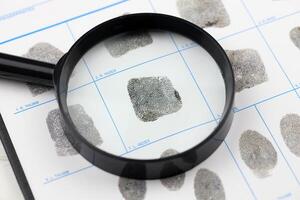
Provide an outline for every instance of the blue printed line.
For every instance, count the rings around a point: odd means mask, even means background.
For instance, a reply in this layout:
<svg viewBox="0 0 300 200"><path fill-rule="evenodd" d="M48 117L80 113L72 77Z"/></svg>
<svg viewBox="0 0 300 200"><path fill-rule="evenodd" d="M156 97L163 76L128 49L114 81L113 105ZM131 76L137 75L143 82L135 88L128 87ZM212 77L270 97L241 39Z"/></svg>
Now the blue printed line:
<svg viewBox="0 0 300 200"><path fill-rule="evenodd" d="M176 135L193 129L199 127L206 125L210 123L215 122L215 120L213 120L200 124L194 126L180 131L169 135L165 137L154 141L145 145L122 154L119 156L123 156L125 155L133 152L147 146L158 142L162 140ZM252 194L254 198L255 200L256 198L256 197L245 176L245 175L240 168L240 167L235 158L227 143L224 141L227 148L231 156L235 163L243 178ZM262 101L260 103L262 103L271 99L274 98L281 96L290 92L294 90L289 90L291 91L288 91ZM71 175L75 173L73 172L64 176L56 178L55 180L49 181L51 182L65 177ZM250 108L255 106L259 103L256 104L254 104L246 108ZM80 171L82 171L86 168L84 168L76 171L75 172L76 173ZM240 112L245 109L242 109L237 112ZM87 169L89 168L88 166ZM92 81L91 83L93 83Z"/></svg>
<svg viewBox="0 0 300 200"><path fill-rule="evenodd" d="M268 48L272 54L274 58L278 64L281 70L289 82L293 89L293 90L290 91L295 91L295 92L299 99L300 97L296 89L289 78L275 54L270 46L267 41L259 27L257 25L250 11L247 6L243 0L240 0L253 23L256 27L257 30L259 34L262 38ZM283 153L281 149L278 144L269 128L266 123L262 115L258 109L256 104L255 106L254 104L255 109L259 115L264 124L272 138L281 154L285 161L287 165L293 176L298 184L299 186L300 184L299 180L297 177ZM276 97L275 95L274 99Z"/></svg>
<svg viewBox="0 0 300 200"><path fill-rule="evenodd" d="M76 17L48 26L26 34L1 42L0 41L0 45L31 34L42 31L67 22L99 11L113 6L127 1L129 0L124 0L114 4L92 11ZM122 72L146 63L149 62L174 54L181 51L192 48L192 47L180 50L178 49L176 44L175 44L178 51L169 54L155 59L150 60L140 64L120 71L111 75L104 77L105 78ZM131 152L154 143L172 136L192 129L201 126L199 125L183 130L155 141L141 147L140 147L121 155L124 155ZM225 141L226 146L239 169L253 196L256 200L256 197L245 177L232 153L226 142ZM45 183L46 184L59 179L79 172L90 168L94 166L89 166L73 172L61 177L54 179L49 182ZM251 30L257 27L258 26L255 27L251 27L241 31L229 35L219 39L219 41L238 34L241 33ZM272 21L273 22L268 22L261 25L258 25L260 26L271 23L280 19L299 13L299 11L296 12L282 17ZM290 90L281 94L269 98L260 102L263 102L276 97L290 92L296 90L294 89L295 90ZM53 99L38 105L37 106L45 104L48 102L54 101L56 99ZM216 119L202 124L203 125L213 122L217 121ZM91 82L82 86L80 87L82 87L91 83L95 83L95 81L90 73L91 76L93 80L93 82ZM152 0L149 0L150 3L154 11L156 12L151 1ZM210 110L211 112L214 117L214 115L211 109ZM101 79L97 79L96 81L103 79L102 77ZM27 110L33 108L32 106L31 108L25 109ZM71 90L75 92L75 89ZM188 64L185 61L186 65ZM97 85L95 84L97 88L98 89ZM101 95L100 91L99 94ZM21 111L22 112L26 110Z"/></svg>
<svg viewBox="0 0 300 200"><path fill-rule="evenodd" d="M147 63L161 59L174 54L178 53L178 51L175 51L170 53L154 58L149 60L135 65L124 69L112 74L111 74L99 79L96 79L95 82L101 81L102 80L120 73L137 67ZM237 111L234 112L239 112L245 110L254 106L260 104L278 97L289 93L292 92L294 92L294 89L289 89L291 90L288 90L273 96L267 98L259 101L253 104L251 104L242 108L237 108ZM47 101L32 107L16 112L13 114L18 114L36 107L42 105L46 104L47 102L51 102L56 99L52 99L48 101ZM88 85L92 84L94 82L90 82L69 91L71 92L76 91L76 90ZM180 50L181 52L195 47L197 46L192 46L194 47L188 47ZM300 89L300 87L295 87L295 90Z"/></svg>
<svg viewBox="0 0 300 200"><path fill-rule="evenodd" d="M288 17L293 16L299 14L300 14L300 10L299 10L297 11L296 11L292 13L278 17L277 17L273 20L269 21L271 22L266 22L260 25L256 25L259 27L269 24L270 24L276 21L279 21Z"/></svg>
<svg viewBox="0 0 300 200"><path fill-rule="evenodd" d="M125 151L128 152L127 148L121 135L112 116L111 112L110 112L108 107L104 99L103 95L102 95L98 86L96 82L88 65L84 58L83 57L83 61L86 68L98 93L103 103L110 118L117 133L121 141ZM75 36L74 36L72 31L68 23L65 23L67 28L74 40L75 40Z"/></svg>
<svg viewBox="0 0 300 200"><path fill-rule="evenodd" d="M257 30L259 34L263 40L265 44L271 53L281 70L284 75L288 81L298 97L299 99L300 97L300 96L294 86L292 82L285 71L283 67L279 61L277 57L267 41L259 27L257 25L250 11L244 1L245 0L240 0L247 13L251 19Z"/></svg>
<svg viewBox="0 0 300 200"><path fill-rule="evenodd" d="M76 174L82 171L84 171L93 167L94 167L94 165L90 165L86 167L80 169L67 174L56 178L51 179L50 181L44 182L44 184L48 184L63 178L68 176Z"/></svg>
<svg viewBox="0 0 300 200"><path fill-rule="evenodd" d="M30 7L23 8L16 11L14 11L10 13L5 14L0 16L0 22L6 20L7 20L14 17L27 13L32 12L34 10L35 6L28 6Z"/></svg>
<svg viewBox="0 0 300 200"><path fill-rule="evenodd" d="M26 111L40 106L54 101L57 99L55 98L44 102L31 107L18 111L13 114L17 115L18 114Z"/></svg>
<svg viewBox="0 0 300 200"><path fill-rule="evenodd" d="M43 5L52 1L55 1L53 0L45 0L40 2L39 2L33 5L34 7L38 6Z"/></svg>
<svg viewBox="0 0 300 200"><path fill-rule="evenodd" d="M169 56L178 53L178 51L175 51L170 53L154 58L149 60L135 65L128 67L124 69L111 74L95 80L97 82L99 81L107 78L121 73L127 71L131 69L136 68L145 64L161 59Z"/></svg>
<svg viewBox="0 0 300 200"><path fill-rule="evenodd" d="M76 87L77 88L71 89L67 92L70 93L71 93L86 86L90 85L94 83L92 80L91 82L89 82L80 86Z"/></svg>
<svg viewBox="0 0 300 200"><path fill-rule="evenodd" d="M208 108L210 112L214 119L213 121L216 123L218 123L218 121L213 112L207 100L202 92L202 91L199 86L194 77L192 72L187 63L181 52L182 51L179 51L178 47L172 35L170 34L172 40L185 64L190 72L190 73L198 88L200 92L202 97L203 97ZM254 193L253 189L251 188L248 182L235 159L235 158L227 144L224 139L224 143L225 143L228 150L229 151L232 158L234 160L237 167L241 174L242 174L243 178L247 185L251 193L255 200L257 199L255 194ZM238 32L241 33L250 30L250 27L249 29L242 31ZM237 33L235 34L233 34L227 37L226 38L230 37L234 35L239 34ZM150 2L152 1L150 0L149 0ZM222 40L222 39L223 38L219 39ZM225 39L224 37L223 39Z"/></svg>
<svg viewBox="0 0 300 200"><path fill-rule="evenodd" d="M282 72L290 84L292 88L293 88L295 92L298 97L299 99L300 97L300 96L294 86L292 82L285 71L283 67L279 61L275 54L266 40L260 29L258 29L259 33L267 46L273 56L280 68Z"/></svg>
<svg viewBox="0 0 300 200"><path fill-rule="evenodd" d="M48 26L32 31L18 36L4 41L0 42L0 45L13 41L17 39L22 38L29 35L46 30L62 24L75 20L79 18L81 18L88 15L101 11L115 6L126 2L130 0L122 0L115 3L99 8L88 12L71 18L65 20Z"/></svg>
<svg viewBox="0 0 300 200"><path fill-rule="evenodd" d="M42 1L38 3L36 3L32 5L25 7L22 8L14 11L12 11L6 14L0 16L0 21L6 20L12 18L26 13L34 10L35 7L45 4L51 1L54 1L52 0L45 0L43 1Z"/></svg>
<svg viewBox="0 0 300 200"><path fill-rule="evenodd" d="M248 31L253 30L257 27L256 26L252 26L250 27L245 29L234 33L228 35L220 38L218 39L217 40L217 41L221 41L230 37L243 33Z"/></svg>
<svg viewBox="0 0 300 200"><path fill-rule="evenodd" d="M215 116L207 100L198 84L194 76L185 59L180 51L179 52L180 55L187 67L190 72L191 75L199 90L201 95L205 101L206 104L210 112L214 119L214 121L217 125L218 124L218 120ZM224 139L224 143L225 143L228 150L233 160L234 160L237 167L243 177L244 180L250 191L252 195L255 200L257 199L255 194L254 193L253 189L250 186L250 185L247 180L245 176L241 170L235 158L227 144ZM172 35L170 34L171 37L173 42L177 49L178 50L177 44L176 43Z"/></svg>
<svg viewBox="0 0 300 200"><path fill-rule="evenodd" d="M215 122L215 120L211 120L191 127L177 132L167 136L154 141L138 148L132 150L125 153L119 155L119 156L123 156L127 154L131 153L138 150L142 148L158 142L160 141L168 138L179 134L199 127L207 125L211 123ZM85 167L68 174L52 179L50 181L43 183L46 184L47 184L58 180L66 177L77 173L83 171L87 169L89 169L95 165L90 165L87 167Z"/></svg>
<svg viewBox="0 0 300 200"><path fill-rule="evenodd" d="M247 28L243 30L233 33L217 39L216 40L220 42L221 41L229 38L240 34L246 32L250 30L253 30L257 27L253 26L248 28ZM180 50L181 52L184 51L195 48L200 46L199 44L195 43L194 44L188 47L182 48Z"/></svg>
<svg viewBox="0 0 300 200"><path fill-rule="evenodd" d="M247 179L245 175L241 169L237 161L228 145L226 141L226 140L225 138L224 143L226 146L231 156L239 171L248 187L248 188L250 191L250 192L255 200L257 200L256 194L254 192Z"/></svg>
<svg viewBox="0 0 300 200"><path fill-rule="evenodd" d="M259 116L263 122L264 125L268 131L273 140L281 154L285 161L285 162L287 165L293 176L298 184L299 186L300 184L299 179L297 177L294 171L290 165L282 151L277 142L268 126L265 121L261 113L257 107L258 106L254 106Z"/></svg>
<svg viewBox="0 0 300 200"><path fill-rule="evenodd" d="M208 102L207 99L201 89L198 83L195 78L193 73L185 59L178 47L171 33L170 34L171 39L180 55L191 76L199 91L201 95L201 96L204 100L206 105L214 120L217 121L217 119L214 114L211 107Z"/></svg>
<svg viewBox="0 0 300 200"><path fill-rule="evenodd" d="M32 109L38 107L52 102L58 99L56 98L52 98L54 99L51 99L47 101L43 102L31 107L24 109L23 109L19 111L14 113L16 115L21 113ZM68 93L71 93L88 85L92 84L94 82L90 82L85 84L84 84L75 88L69 90Z"/></svg>
<svg viewBox="0 0 300 200"><path fill-rule="evenodd" d="M95 81L94 82L94 83L98 93L100 96L108 114L110 118L117 133L121 141L125 151L128 152L128 150L122 137L112 116L111 112L110 112L105 100L104 99L103 95L101 94L100 90L97 85Z"/></svg>
<svg viewBox="0 0 300 200"><path fill-rule="evenodd" d="M215 120L212 120L205 122L191 127L171 134L161 138L153 141L144 145L129 151L120 155L120 156L124 156L124 155L128 154L137 150L153 144L166 139L177 135L181 133L186 132L193 129L215 122Z"/></svg>
<svg viewBox="0 0 300 200"><path fill-rule="evenodd" d="M294 92L294 90L295 89L290 89L290 90L283 92L273 96L259 101L255 103L242 108L237 108L237 111L234 112L239 112L247 109L253 107L253 106L258 105L263 103L274 99L289 93ZM300 88L298 87L296 88L295 88L296 90Z"/></svg>
<svg viewBox="0 0 300 200"><path fill-rule="evenodd" d="M106 78L108 78L114 75L116 75L120 73L137 67L142 65L153 61L158 60L165 57L178 53L178 51L174 51L176 52L169 53L165 55L161 56L158 57L138 64L124 69L110 75L108 75L102 78L89 82L75 88L69 90L68 92L73 92L86 86L88 86L94 83L102 80ZM55 98L44 102L28 108L26 109L24 109L14 113L15 115L32 109L39 106L49 103L57 99ZM69 25L67 24L66 24L67 26ZM72 33L70 34L74 35ZM71 36L73 37L75 36Z"/></svg>

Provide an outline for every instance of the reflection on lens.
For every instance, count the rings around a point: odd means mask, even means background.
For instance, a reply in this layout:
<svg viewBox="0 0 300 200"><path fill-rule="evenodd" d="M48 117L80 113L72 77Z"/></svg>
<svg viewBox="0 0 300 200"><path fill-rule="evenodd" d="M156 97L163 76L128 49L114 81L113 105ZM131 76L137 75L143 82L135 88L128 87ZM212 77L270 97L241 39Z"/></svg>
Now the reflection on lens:
<svg viewBox="0 0 300 200"><path fill-rule="evenodd" d="M162 152L175 146L178 152L186 151L199 143L208 137L217 125L216 120L223 112L225 101L225 84L218 66L216 62L205 49L200 46L190 46L194 42L189 39L177 34L158 30L143 30L135 32L125 33L110 38L97 44L84 55L75 67L74 74L70 80L67 100L68 106L80 104L93 123L84 120L86 129L80 129L79 123L83 121L77 119L77 115L71 112L71 117L79 132L83 135L89 130L88 126L92 126L100 132L104 143L100 145L93 141L89 141L102 150L115 155L138 159L150 159L159 158ZM167 184L173 190L175 186Z"/></svg>

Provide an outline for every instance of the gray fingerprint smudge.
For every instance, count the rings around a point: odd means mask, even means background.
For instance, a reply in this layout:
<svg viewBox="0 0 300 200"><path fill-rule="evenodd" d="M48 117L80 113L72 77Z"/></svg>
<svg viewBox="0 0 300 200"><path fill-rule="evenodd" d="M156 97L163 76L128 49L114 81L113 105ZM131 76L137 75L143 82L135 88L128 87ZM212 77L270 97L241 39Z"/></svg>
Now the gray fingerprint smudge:
<svg viewBox="0 0 300 200"><path fill-rule="evenodd" d="M194 192L197 200L225 200L225 193L221 180L218 176L218 175L211 171L207 169L199 169L194 179Z"/></svg>
<svg viewBox="0 0 300 200"><path fill-rule="evenodd" d="M120 177L119 182L119 189L121 193L125 200L142 200L145 198L146 192L146 181L142 180L129 179Z"/></svg>
<svg viewBox="0 0 300 200"><path fill-rule="evenodd" d="M56 64L61 57L63 56L63 52L62 52L58 49L50 44L46 43L37 43L37 44L30 48L28 52L24 55L23 54L24 57L32 59L50 63ZM52 88L28 83L27 85L33 96L36 96L46 92L50 90L52 90Z"/></svg>
<svg viewBox="0 0 300 200"><path fill-rule="evenodd" d="M111 56L116 58L121 56L132 50L139 48L144 47L153 43L153 40L151 36L148 32L144 31L139 31L141 32L130 32L115 36L116 37L111 38L104 43L105 46L109 52Z"/></svg>
<svg viewBox="0 0 300 200"><path fill-rule="evenodd" d="M58 49L52 45L48 43L41 43L43 42L35 44L33 47L32 46L29 50L24 56L25 57L30 58L36 60L42 61L55 64L56 63L57 63L59 59L63 56L63 52Z"/></svg>
<svg viewBox="0 0 300 200"><path fill-rule="evenodd" d="M257 51L252 49L242 49L240 50L226 50L226 52L231 63L232 64L235 76L236 88L236 92L240 92L245 89L248 89L265 82L269 79L266 73L265 67L261 58Z"/></svg>
<svg viewBox="0 0 300 200"><path fill-rule="evenodd" d="M67 134L67 129L59 109L55 109L51 111L47 115L46 121L51 138L55 142L56 152L58 156L67 156L79 154L77 152L70 143L64 134ZM86 139L94 145L101 145L103 141L102 140L98 131L95 127L92 120L86 113L81 105L71 105L69 109L72 119L78 130Z"/></svg>
<svg viewBox="0 0 300 200"><path fill-rule="evenodd" d="M224 27L229 25L230 23L230 18L221 0L177 0L177 8L181 17L196 24L197 25L203 28L208 27Z"/></svg>
<svg viewBox="0 0 300 200"><path fill-rule="evenodd" d="M267 176L269 176L271 170L276 166L278 158L277 157L277 153L272 144L268 139L259 133L255 131L251 130L246 130L248 131L243 132L239 140L239 147L241 156L246 165L254 172L254 174L261 178L263 178Z"/></svg>
<svg viewBox="0 0 300 200"><path fill-rule="evenodd" d="M300 116L297 114L287 114L282 118L280 123L281 133L285 143L292 153L293 153L297 156L300 157Z"/></svg>
<svg viewBox="0 0 300 200"><path fill-rule="evenodd" d="M178 92L174 89L170 80L166 77L144 77L142 78L138 78L130 79L127 87L130 98L133 105L134 110L136 114L139 119L145 122L154 121L163 116L169 114L174 113L180 110L182 106L181 98Z"/></svg>
<svg viewBox="0 0 300 200"><path fill-rule="evenodd" d="M160 180L163 186L164 185L168 190L173 191L178 191L183 186L185 178L185 173L172 177L163 179ZM172 149L168 149L162 153L161 158L163 158L178 154L178 152L176 150Z"/></svg>
<svg viewBox="0 0 300 200"><path fill-rule="evenodd" d="M298 47L300 50L300 27L297 27L293 28L290 32L290 37L293 42L297 48Z"/></svg>
<svg viewBox="0 0 300 200"><path fill-rule="evenodd" d="M33 97L34 95L34 97L44 93L53 89L52 87L42 86L37 85L30 83L26 83L26 84L28 87L32 95Z"/></svg>

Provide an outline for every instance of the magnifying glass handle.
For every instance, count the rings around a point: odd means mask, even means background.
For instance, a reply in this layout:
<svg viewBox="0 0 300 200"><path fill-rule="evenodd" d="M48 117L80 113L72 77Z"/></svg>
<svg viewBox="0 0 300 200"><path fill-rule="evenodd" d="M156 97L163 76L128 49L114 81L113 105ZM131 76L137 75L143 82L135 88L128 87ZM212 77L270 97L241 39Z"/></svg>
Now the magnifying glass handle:
<svg viewBox="0 0 300 200"><path fill-rule="evenodd" d="M7 54L1 53L0 54L0 78L1 78L20 81L25 82L32 83L44 86L49 86L53 87L53 74L55 66L56 65L52 64L35 60L25 58Z"/></svg>

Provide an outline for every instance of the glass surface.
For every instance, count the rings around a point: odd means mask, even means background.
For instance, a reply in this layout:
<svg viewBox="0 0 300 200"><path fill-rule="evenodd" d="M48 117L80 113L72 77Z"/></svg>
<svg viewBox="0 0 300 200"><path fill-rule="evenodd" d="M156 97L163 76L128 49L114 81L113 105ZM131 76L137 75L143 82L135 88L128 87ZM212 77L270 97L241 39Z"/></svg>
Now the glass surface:
<svg viewBox="0 0 300 200"><path fill-rule="evenodd" d="M138 159L153 159L173 155L191 148L207 138L216 127L224 109L225 99L225 84L218 66L214 59L200 46L188 39L178 34L156 30L147 30L143 31L123 33L108 39L96 45L85 54L77 64L70 79L67 101L73 121L80 133L92 144L105 151L115 155Z"/></svg>

